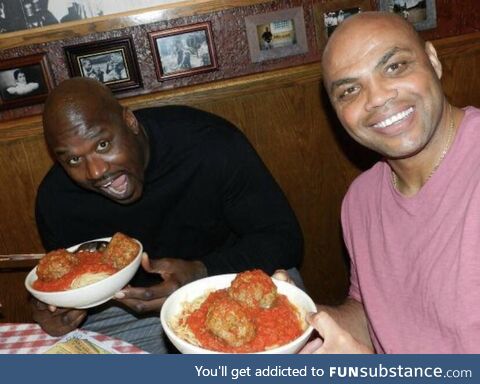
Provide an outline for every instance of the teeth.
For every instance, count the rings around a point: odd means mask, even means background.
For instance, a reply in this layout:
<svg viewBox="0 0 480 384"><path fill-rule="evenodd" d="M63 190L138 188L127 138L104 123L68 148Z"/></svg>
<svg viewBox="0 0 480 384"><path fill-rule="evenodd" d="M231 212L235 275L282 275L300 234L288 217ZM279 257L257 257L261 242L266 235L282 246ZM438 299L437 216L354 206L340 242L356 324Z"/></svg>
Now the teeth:
<svg viewBox="0 0 480 384"><path fill-rule="evenodd" d="M375 128L385 128L404 119L408 116L414 111L413 107L411 107L406 110L398 113L374 125Z"/></svg>
<svg viewBox="0 0 480 384"><path fill-rule="evenodd" d="M105 188L108 188L112 183L112 181L109 182L101 187Z"/></svg>

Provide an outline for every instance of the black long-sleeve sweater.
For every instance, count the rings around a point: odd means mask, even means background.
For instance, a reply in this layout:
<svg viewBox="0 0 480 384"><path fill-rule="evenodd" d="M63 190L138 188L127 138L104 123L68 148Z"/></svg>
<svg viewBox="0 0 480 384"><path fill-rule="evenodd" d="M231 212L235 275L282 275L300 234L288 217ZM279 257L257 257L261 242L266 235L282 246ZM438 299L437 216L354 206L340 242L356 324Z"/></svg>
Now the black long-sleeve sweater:
<svg viewBox="0 0 480 384"><path fill-rule="evenodd" d="M140 240L151 258L171 257L189 260L200 260L206 265L209 275L241 271L258 267L271 274L276 268L292 268L301 262L303 240L298 223L284 195L244 135L228 121L206 112L183 106L170 106L136 111L135 115L147 132L151 149L150 161L146 169L144 191L141 199L129 205L121 205L97 193L83 189L73 182L58 164L54 165L42 182L37 195L36 216L39 232L47 250L66 247L94 238L111 236L117 230ZM137 285L152 284L152 278L140 270L132 284Z"/></svg>

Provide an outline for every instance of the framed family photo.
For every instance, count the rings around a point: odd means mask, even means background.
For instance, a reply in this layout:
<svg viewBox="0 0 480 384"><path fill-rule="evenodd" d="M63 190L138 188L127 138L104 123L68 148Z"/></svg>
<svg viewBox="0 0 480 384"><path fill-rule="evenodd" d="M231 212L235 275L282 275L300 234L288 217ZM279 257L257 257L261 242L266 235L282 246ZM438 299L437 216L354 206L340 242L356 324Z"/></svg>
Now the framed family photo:
<svg viewBox="0 0 480 384"><path fill-rule="evenodd" d="M379 10L398 14L414 25L415 29L419 31L435 28L437 26L436 7L436 0L379 0L378 5Z"/></svg>
<svg viewBox="0 0 480 384"><path fill-rule="evenodd" d="M340 25L344 20L353 15L362 12L372 10L372 8L369 0L336 0L325 3L315 3L313 6L313 10L317 41L319 49L323 49L328 39L338 25Z"/></svg>
<svg viewBox="0 0 480 384"><path fill-rule="evenodd" d="M209 22L178 27L149 33L149 39L154 56L154 60L158 81L169 79L193 75L215 70L218 68L211 26Z"/></svg>
<svg viewBox="0 0 480 384"><path fill-rule="evenodd" d="M48 65L46 54L42 53L29 56L4 60L0 61L0 109L4 110L24 106L36 104L43 102L54 86L53 80Z"/></svg>
<svg viewBox="0 0 480 384"><path fill-rule="evenodd" d="M305 53L308 52L308 46L305 29L304 16L302 6L288 9L245 17L247 35L250 54L252 62L257 62Z"/></svg>
<svg viewBox="0 0 480 384"><path fill-rule="evenodd" d="M64 48L71 77L77 76L94 78L107 86L114 92L122 91L140 87L142 83L139 70L132 39L129 37L125 37L71 46Z"/></svg>

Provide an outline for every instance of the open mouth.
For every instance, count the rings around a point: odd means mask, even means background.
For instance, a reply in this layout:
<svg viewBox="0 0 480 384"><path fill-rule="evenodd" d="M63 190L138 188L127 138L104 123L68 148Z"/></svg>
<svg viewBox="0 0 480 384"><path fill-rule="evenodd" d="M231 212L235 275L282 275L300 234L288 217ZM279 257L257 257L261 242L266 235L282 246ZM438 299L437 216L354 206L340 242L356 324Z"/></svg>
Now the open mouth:
<svg viewBox="0 0 480 384"><path fill-rule="evenodd" d="M409 107L409 108L396 114L391 116L388 118L373 125L374 128L378 128L383 129L388 127L394 124L401 122L407 118L414 112L414 108L413 107Z"/></svg>
<svg viewBox="0 0 480 384"><path fill-rule="evenodd" d="M114 179L111 179L100 187L105 193L112 196L116 198L123 198L127 194L129 183L128 177L126 174L122 174Z"/></svg>

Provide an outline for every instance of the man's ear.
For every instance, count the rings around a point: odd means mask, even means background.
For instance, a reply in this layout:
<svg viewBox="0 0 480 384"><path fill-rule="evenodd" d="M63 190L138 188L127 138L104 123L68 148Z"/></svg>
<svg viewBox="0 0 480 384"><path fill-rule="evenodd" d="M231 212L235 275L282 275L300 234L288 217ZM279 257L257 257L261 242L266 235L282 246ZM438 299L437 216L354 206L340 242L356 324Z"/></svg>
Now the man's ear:
<svg viewBox="0 0 480 384"><path fill-rule="evenodd" d="M425 45L425 51L428 57L430 62L436 73L438 78L441 79L442 75L442 66L440 60L439 62L438 56L436 50L431 42L426 42Z"/></svg>
<svg viewBox="0 0 480 384"><path fill-rule="evenodd" d="M138 121L132 111L128 108L124 107L123 110L123 119L127 126L135 135L139 134L140 130L140 126Z"/></svg>

